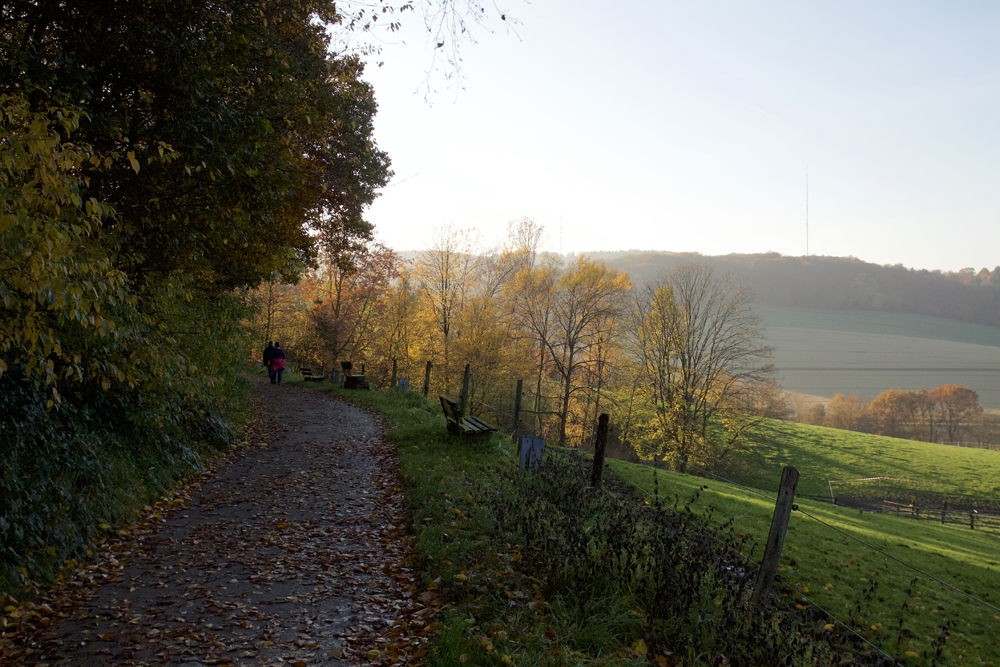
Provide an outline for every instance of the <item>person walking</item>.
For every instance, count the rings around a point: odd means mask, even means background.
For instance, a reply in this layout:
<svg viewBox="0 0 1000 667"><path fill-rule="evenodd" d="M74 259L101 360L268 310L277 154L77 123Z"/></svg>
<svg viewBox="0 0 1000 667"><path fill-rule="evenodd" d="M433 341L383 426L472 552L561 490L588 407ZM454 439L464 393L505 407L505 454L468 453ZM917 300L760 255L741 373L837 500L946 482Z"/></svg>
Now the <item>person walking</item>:
<svg viewBox="0 0 1000 667"><path fill-rule="evenodd" d="M270 381L273 385L275 382L275 376L272 367L272 363L274 348L274 341L269 341L263 352L262 356L263 366L267 369Z"/></svg>
<svg viewBox="0 0 1000 667"><path fill-rule="evenodd" d="M280 343L276 341L272 352L271 366L273 370L272 384L280 385L282 382L282 373L285 368L285 354L283 350L280 346Z"/></svg>

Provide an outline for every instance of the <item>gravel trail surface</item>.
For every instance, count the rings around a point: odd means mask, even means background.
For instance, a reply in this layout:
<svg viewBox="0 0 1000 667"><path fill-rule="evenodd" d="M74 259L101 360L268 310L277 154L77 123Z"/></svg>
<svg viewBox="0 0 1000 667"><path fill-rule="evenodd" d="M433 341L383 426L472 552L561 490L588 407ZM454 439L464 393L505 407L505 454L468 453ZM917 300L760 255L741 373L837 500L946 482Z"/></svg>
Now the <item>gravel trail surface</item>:
<svg viewBox="0 0 1000 667"><path fill-rule="evenodd" d="M250 429L246 441L214 462L211 468L149 512L106 549L96 564L80 568L74 578L50 595L32 627L26 625L19 650L4 654L16 664L103 666L122 665L304 665L349 663L404 664L419 662L432 606L416 597L415 574L408 569L410 546L399 487L395 449L386 443L379 419L332 396L306 388L255 381L254 389L264 413Z"/></svg>

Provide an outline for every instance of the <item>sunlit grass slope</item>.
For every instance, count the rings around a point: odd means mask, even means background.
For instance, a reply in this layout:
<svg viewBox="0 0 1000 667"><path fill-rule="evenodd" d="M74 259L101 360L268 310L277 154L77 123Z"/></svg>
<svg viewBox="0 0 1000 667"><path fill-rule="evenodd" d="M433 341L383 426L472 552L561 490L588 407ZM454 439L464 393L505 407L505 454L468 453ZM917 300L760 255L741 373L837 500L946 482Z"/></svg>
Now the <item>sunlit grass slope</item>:
<svg viewBox="0 0 1000 667"><path fill-rule="evenodd" d="M961 665L1000 664L1000 611L977 601L1000 607L1000 536L962 527L866 513L800 498L786 538L777 593L805 606L814 603L876 645L910 665ZM636 486L637 497L648 500L655 493L670 506L691 503L692 511L710 513L714 522L733 521L734 529L763 543L770 524L781 465L795 465L802 473L800 489L821 494L831 471L839 478L864 476L864 472L899 475L903 462L912 476L932 477L942 484L993 480L999 453L946 447L773 422L769 434L772 453L760 448L752 452L751 463L732 474L735 481L770 491L761 491L615 460L609 462L616 473ZM439 408L409 393L372 392L343 392L382 411L394 427L390 436L400 447L403 476L408 486L414 530L431 587L457 587L460 580L496 561L479 532L485 527L470 495L490 461L507 458L509 447L460 445L446 438ZM508 598L478 595L443 618L436 664L453 664L466 654L470 664L498 664L505 651L520 656L516 664L536 664L553 649L544 635L513 623L492 634L494 652L484 650L477 619L488 605L507 607ZM602 614L597 625L578 624L554 608L545 625L556 645L600 647L601 659L579 664L621 664L641 628L631 625L595 638L593 627L610 627ZM493 583L513 588L513 580L499 579ZM744 556L760 560L760 547ZM503 559L492 576L503 577ZM934 657L943 637L943 655ZM974 599L951 589L955 585Z"/></svg>
<svg viewBox="0 0 1000 667"><path fill-rule="evenodd" d="M830 492L829 481L883 476L907 479L928 484L975 489L984 493L1000 491L1000 451L957 447L860 433L817 426L771 420L766 423L758 442L732 462L723 473L728 480L776 493L783 466L791 465L800 472L798 491L803 494L828 496Z"/></svg>
<svg viewBox="0 0 1000 667"><path fill-rule="evenodd" d="M946 638L943 664L997 664L1000 659L1000 612L949 588L948 583L995 607L1000 606L1000 536L957 526L873 514L798 498L799 510L792 513L782 557L780 593L810 604L808 598L888 652L910 658L913 664L929 664L923 654L934 655L933 643L943 634ZM698 494L692 508L711 513L714 521L732 520L737 531L754 535L759 545L765 541L773 512L774 494L762 494L730 484L613 460L611 466L619 475L635 484L642 495L657 493L673 502L676 497L681 503ZM785 462L811 470L827 460L819 451L809 455L805 445ZM746 556L760 561L762 547Z"/></svg>

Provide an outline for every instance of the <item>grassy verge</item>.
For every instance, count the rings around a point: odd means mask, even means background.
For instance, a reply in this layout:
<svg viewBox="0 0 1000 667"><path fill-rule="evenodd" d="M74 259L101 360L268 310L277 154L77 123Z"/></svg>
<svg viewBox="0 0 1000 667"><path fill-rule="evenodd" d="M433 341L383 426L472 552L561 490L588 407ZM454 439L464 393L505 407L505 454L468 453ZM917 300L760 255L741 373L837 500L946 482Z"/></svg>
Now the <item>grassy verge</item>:
<svg viewBox="0 0 1000 667"><path fill-rule="evenodd" d="M390 427L389 436L397 446L426 588L446 596L450 602L435 621L438 634L432 665L565 665L830 664L873 662L878 654L843 632L822 613L797 599L813 586L782 599L766 614L754 614L747 605L749 580L733 551L754 552L746 537L767 512L764 500L759 513L747 499L733 497L725 507L719 502L713 516L735 518L713 530L702 529L699 508L706 509L704 480L683 476L669 495L663 487L647 504L634 488L608 483L601 493L587 487L588 461L572 453L549 451L538 475L516 473L511 441L499 435L483 445L447 438L440 408L415 392L347 392L319 383L315 388L336 392L384 414ZM878 613L872 598L860 590L849 598L858 615ZM792 543L792 552L813 548L808 541ZM637 466L633 476L640 487L647 482L638 473L650 470Z"/></svg>
<svg viewBox="0 0 1000 667"><path fill-rule="evenodd" d="M799 511L792 513L780 570L787 584L782 593L793 600L804 595L872 641L910 664L924 664L935 655L942 635L946 639L940 664L1000 664L1000 613L928 577L937 577L996 607L1000 598L1000 536L963 527L862 512L799 498ZM647 493L653 493L656 485L660 493L683 498L701 488L700 510L732 520L736 532L762 539L769 529L774 495L762 496L738 486L670 472L654 472L649 467L612 460L613 469ZM914 571L901 563L912 564L923 572ZM748 553L759 560L759 550Z"/></svg>

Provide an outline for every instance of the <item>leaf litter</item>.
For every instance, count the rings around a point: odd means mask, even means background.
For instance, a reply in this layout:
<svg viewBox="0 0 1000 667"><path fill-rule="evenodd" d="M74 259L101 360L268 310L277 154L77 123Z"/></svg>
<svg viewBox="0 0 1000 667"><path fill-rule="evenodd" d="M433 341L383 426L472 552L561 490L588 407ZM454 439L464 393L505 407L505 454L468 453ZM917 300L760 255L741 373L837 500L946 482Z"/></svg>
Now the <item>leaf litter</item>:
<svg viewBox="0 0 1000 667"><path fill-rule="evenodd" d="M51 665L290 665L294 667L321 664L416 665L427 655L435 615L446 602L432 591L421 592L399 475L398 458L377 417L320 392L255 381L259 410L239 445L209 463L207 469L150 508L135 524L107 529L109 539L91 563L67 562L70 572L34 603L5 599L0 620L0 664Z"/></svg>

